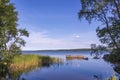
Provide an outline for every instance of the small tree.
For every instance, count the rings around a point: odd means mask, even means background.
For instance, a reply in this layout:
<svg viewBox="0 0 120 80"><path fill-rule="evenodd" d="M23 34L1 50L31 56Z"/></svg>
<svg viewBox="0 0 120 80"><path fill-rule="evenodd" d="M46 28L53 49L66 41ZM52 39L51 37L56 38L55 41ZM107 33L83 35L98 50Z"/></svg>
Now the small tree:
<svg viewBox="0 0 120 80"><path fill-rule="evenodd" d="M0 53L2 57L6 60L8 60L14 56L15 54L19 54L21 50L21 46L25 46L25 41L23 40L23 36L24 36L28 37L29 35L28 31L25 30L27 29L18 29L17 27L17 23L18 19L17 16L18 14L16 10L15 9L14 5L12 3L11 4L9 0L0 0Z"/></svg>

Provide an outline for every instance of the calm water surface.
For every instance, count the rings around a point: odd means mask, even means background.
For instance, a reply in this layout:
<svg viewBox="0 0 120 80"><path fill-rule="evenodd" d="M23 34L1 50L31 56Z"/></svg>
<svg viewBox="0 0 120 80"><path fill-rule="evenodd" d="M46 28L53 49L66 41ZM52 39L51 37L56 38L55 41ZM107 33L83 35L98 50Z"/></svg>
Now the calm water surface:
<svg viewBox="0 0 120 80"><path fill-rule="evenodd" d="M45 55L54 57L58 57L63 59L63 63L53 64L45 67L41 67L30 71L31 72L26 73L22 73L21 78L24 78L26 80L97 80L95 79L100 80L107 80L105 79L109 78L114 75L119 75L115 72L114 72L112 64L109 63L104 61L103 59L93 59L91 55L90 56L90 51L25 51L22 53L27 54L34 54ZM66 60L66 55L69 55L67 54L76 55L82 55L89 58L88 60L78 60L77 59L71 60Z"/></svg>

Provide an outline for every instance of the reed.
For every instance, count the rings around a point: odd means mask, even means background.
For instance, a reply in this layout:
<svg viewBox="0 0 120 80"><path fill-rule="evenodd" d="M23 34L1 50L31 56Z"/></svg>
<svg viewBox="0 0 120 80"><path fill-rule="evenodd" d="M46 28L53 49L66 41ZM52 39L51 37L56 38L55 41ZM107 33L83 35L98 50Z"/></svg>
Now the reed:
<svg viewBox="0 0 120 80"><path fill-rule="evenodd" d="M43 56L31 54L24 54L16 56L13 58L11 65L10 63L10 68L11 72L17 72L21 71L19 72L23 71L26 72L34 68L35 68L39 67L43 65L50 64L57 62L58 60L59 59L47 56Z"/></svg>

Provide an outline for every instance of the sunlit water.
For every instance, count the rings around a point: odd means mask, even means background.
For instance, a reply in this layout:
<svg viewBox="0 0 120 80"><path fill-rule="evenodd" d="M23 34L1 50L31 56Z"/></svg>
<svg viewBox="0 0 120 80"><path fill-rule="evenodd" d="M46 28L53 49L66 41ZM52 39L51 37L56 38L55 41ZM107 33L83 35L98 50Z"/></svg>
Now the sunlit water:
<svg viewBox="0 0 120 80"><path fill-rule="evenodd" d="M106 62L101 58L102 59L93 59L91 55L90 56L90 51L34 51L36 52L32 51L27 51L22 53L27 54L33 54L46 55L48 56L61 58L63 59L63 63L55 64L50 65L46 67L42 67L29 71L31 72L26 73L22 73L21 78L23 78L25 80L105 80L109 78L114 75L119 75L113 70L113 66L110 63ZM82 55L89 58L88 60L76 60L78 59L70 60L66 60L66 55L69 55L67 54L76 55Z"/></svg>

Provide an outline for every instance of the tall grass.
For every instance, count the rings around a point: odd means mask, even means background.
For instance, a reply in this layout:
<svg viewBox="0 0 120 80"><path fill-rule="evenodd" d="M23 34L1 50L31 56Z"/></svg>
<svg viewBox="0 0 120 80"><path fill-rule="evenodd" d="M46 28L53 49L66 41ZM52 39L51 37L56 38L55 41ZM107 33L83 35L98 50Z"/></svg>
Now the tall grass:
<svg viewBox="0 0 120 80"><path fill-rule="evenodd" d="M17 72L21 71L19 72L23 71L26 72L30 70L30 69L37 68L39 65L39 67L42 66L48 66L49 64L62 61L62 60L55 58L54 58L47 56L43 56L31 54L23 54L21 55L15 56L13 59L11 65L10 63L10 68L11 72Z"/></svg>
<svg viewBox="0 0 120 80"><path fill-rule="evenodd" d="M22 55L16 56L14 57L11 64L10 65L10 70L14 72L23 71L27 71L29 69L34 67L38 67L40 60L38 55L30 55L26 54L28 55L24 54L26 55Z"/></svg>

